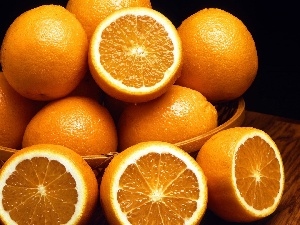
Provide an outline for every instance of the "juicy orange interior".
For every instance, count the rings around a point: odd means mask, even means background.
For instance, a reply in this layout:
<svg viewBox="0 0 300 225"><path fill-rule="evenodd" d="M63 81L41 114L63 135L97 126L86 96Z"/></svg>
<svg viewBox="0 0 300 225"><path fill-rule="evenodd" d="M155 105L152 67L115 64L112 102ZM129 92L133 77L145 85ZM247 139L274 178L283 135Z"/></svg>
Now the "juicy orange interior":
<svg viewBox="0 0 300 225"><path fill-rule="evenodd" d="M258 136L248 139L244 144L240 146L238 151L236 155L235 164L235 172L237 187L247 204L259 210L269 207L274 204L274 198L278 195L280 187L280 165L271 146Z"/></svg>
<svg viewBox="0 0 300 225"><path fill-rule="evenodd" d="M185 219L190 218L197 207L197 202L200 192L197 179L195 175L191 170L187 168L186 164L179 159L168 153L163 154L153 153L149 153L138 160L133 164L129 165L121 177L119 190L117 196L122 210L126 215L129 221L133 224L146 224L147 221L150 224L169 224L171 220L173 224L184 224Z"/></svg>
<svg viewBox="0 0 300 225"><path fill-rule="evenodd" d="M174 56L173 52L174 48L173 44L166 31L162 25L152 18L148 16L142 16L128 15L119 18L105 29L102 34L102 39L99 47L100 55L100 62L107 72L115 79L121 81L125 86L138 88L146 86L147 87L154 85L162 80L166 71L174 63Z"/></svg>
<svg viewBox="0 0 300 225"><path fill-rule="evenodd" d="M78 194L76 190L76 185L74 180L70 173L68 173L63 165L56 161L41 157L37 157L30 160L25 160L18 164L15 171L13 173L6 181L6 185L3 190L3 198L2 203L6 211L9 212L11 218L18 224L47 224L50 220L52 224L63 224L69 221L75 210L75 205L77 201Z"/></svg>

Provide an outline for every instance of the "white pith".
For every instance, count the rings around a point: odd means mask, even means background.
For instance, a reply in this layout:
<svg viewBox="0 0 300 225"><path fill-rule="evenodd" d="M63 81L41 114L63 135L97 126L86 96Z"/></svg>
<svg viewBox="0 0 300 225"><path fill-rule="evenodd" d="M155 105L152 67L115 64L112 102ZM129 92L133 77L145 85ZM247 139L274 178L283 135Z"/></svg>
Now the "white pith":
<svg viewBox="0 0 300 225"><path fill-rule="evenodd" d="M67 172L71 174L74 179L76 184L76 188L78 195L77 203L75 206L75 211L73 215L70 219L66 224L68 225L75 224L80 217L83 210L86 204L85 196L87 195L87 191L85 182L82 176L80 175L81 173L70 159L65 156L51 152L42 151L38 152L36 151L31 153L17 157L14 158L13 161L10 161L9 167L4 168L0 173L4 174L0 182L0 214L2 214L4 219L6 223L11 225L16 224L11 218L8 212L4 210L2 203L3 198L2 193L3 189L6 184L6 181L15 170L16 166L20 163L25 160L30 160L34 158L39 157L47 158L48 160L52 160L57 161L65 167ZM42 191L45 191L44 186L40 185L37 188L41 195L46 194Z"/></svg>
<svg viewBox="0 0 300 225"><path fill-rule="evenodd" d="M120 166L117 171L113 178L114 179L113 184L111 191L112 195L111 203L114 207L117 213L117 217L119 217L123 224L132 224L127 220L127 216L122 212L117 199L117 195L119 188L119 181L122 175L128 166L129 165L134 163L140 158L145 155L149 153L160 153L158 154L168 153L173 155L182 160L186 165L189 170L193 171L197 178L199 186L200 193L199 198L197 201L197 211L194 212L193 216L186 220L184 224L194 224L198 217L199 211L203 208L203 204L206 204L204 199L207 195L206 191L206 183L203 185L202 180L206 180L203 173L198 171L198 164L188 155L175 150L171 147L167 146L153 145L152 146L148 146L137 152L129 157L127 157L125 161ZM161 190L156 190L152 193L151 197L153 201L160 201L162 194Z"/></svg>
<svg viewBox="0 0 300 225"><path fill-rule="evenodd" d="M263 218L263 217L267 216L274 211L277 207L280 201L283 192L284 186L284 169L281 157L280 152L274 141L268 137L268 135L263 132L259 131L256 130L240 139L240 140L237 144L236 142L236 146L232 163L233 167L232 168L232 178L235 191L236 194L238 199L243 207L250 213L254 216ZM256 136L262 138L265 142L269 144L274 151L276 157L278 161L280 168L280 175L281 173L280 182L280 189L278 192L278 194L274 200L274 204L270 207L259 210L256 209L247 203L243 197L241 195L238 189L235 174L235 160L237 152L240 146L246 141L251 138L255 137ZM253 175L255 176L257 182L261 181L260 180L260 175L258 170L257 173Z"/></svg>

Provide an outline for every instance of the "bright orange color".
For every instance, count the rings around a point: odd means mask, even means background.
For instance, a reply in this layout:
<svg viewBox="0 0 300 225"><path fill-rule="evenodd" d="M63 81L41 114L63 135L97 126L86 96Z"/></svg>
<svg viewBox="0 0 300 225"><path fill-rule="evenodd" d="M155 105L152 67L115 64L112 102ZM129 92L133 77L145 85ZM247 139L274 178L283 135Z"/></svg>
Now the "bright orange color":
<svg viewBox="0 0 300 225"><path fill-rule="evenodd" d="M69 0L67 3L66 8L76 16L83 26L86 32L89 40L90 39L95 29L99 23L103 20L110 14L115 11L123 8L132 7L146 7L151 8L151 4L150 0L123 0L119 1L103 0L99 1L91 0Z"/></svg>
<svg viewBox="0 0 300 225"><path fill-rule="evenodd" d="M2 44L1 60L3 73L10 84L15 90L25 97L36 100L50 100L59 98L67 95L77 86L84 76L88 68L87 63L87 59L88 43L86 34L82 26L72 13L61 6L55 5L44 5L25 12L15 19L8 29Z"/></svg>
<svg viewBox="0 0 300 225"><path fill-rule="evenodd" d="M120 151L128 147L143 141L165 141L171 143L176 143L200 135L217 127L217 112L214 106L200 93L194 90L176 85L172 85L165 94L151 101L134 105L134 104L127 106L123 111L119 120L118 129Z"/></svg>
<svg viewBox="0 0 300 225"><path fill-rule="evenodd" d="M209 101L214 102L234 99L241 96L249 88L256 76L258 68L258 58L255 43L251 34L241 20L229 13L220 9L211 8L201 10L184 20L178 29L182 41L183 55L183 66L181 76L177 81L177 84L197 90L207 97Z"/></svg>
<svg viewBox="0 0 300 225"><path fill-rule="evenodd" d="M130 7L118 10L107 17L98 25L90 41L89 56L89 67L93 77L102 90L113 97L122 101L135 103L149 101L161 95L173 84L180 74L181 60L181 56L182 52L180 39L176 29L169 19L155 10L143 7Z"/></svg>
<svg viewBox="0 0 300 225"><path fill-rule="evenodd" d="M276 145L269 135L261 130L249 127L237 127L221 131L210 138L201 148L196 159L203 170L208 181L208 206L215 214L228 221L241 222L248 222L257 220L267 216L274 212L279 204L283 193L284 185L284 169L280 153Z"/></svg>
<svg viewBox="0 0 300 225"><path fill-rule="evenodd" d="M188 225L195 224L199 224L204 214L207 204L207 192L206 179L201 168L189 154L174 145L164 142L144 142L133 146L125 150L118 155L114 157L108 166L105 170L100 186L100 199L107 218L110 224L182 224Z"/></svg>
<svg viewBox="0 0 300 225"><path fill-rule="evenodd" d="M69 149L62 146L54 145L36 145L21 150L16 153L7 160L0 171L0 220L5 224L17 224L21 225L30 224L44 224L48 223L55 224L87 224L92 214L98 200L98 185L95 175L92 170L80 155Z"/></svg>
<svg viewBox="0 0 300 225"><path fill-rule="evenodd" d="M23 147L44 143L53 144L57 144L65 146L73 150L81 155L97 155L117 151L117 134L115 125L113 120L107 109L91 98L76 96L72 96L51 102L47 105L36 114L29 123L25 131L23 139Z"/></svg>
<svg viewBox="0 0 300 225"><path fill-rule="evenodd" d="M4 76L2 72L0 72L0 132L0 146L8 147L18 149L21 147L24 132L27 125L31 119L40 108L40 104L32 100L30 100L22 96L18 93L9 85Z"/></svg>

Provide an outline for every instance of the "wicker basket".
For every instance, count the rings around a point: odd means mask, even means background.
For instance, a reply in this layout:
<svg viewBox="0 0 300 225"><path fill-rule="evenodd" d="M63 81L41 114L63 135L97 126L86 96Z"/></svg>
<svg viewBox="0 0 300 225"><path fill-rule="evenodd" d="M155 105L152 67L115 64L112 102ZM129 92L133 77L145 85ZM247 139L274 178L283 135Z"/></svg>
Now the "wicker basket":
<svg viewBox="0 0 300 225"><path fill-rule="evenodd" d="M215 105L218 112L218 127L211 131L207 133L179 143L176 143L176 145L190 153L192 156L196 156L197 153L206 140L207 140L214 134L220 131L231 127L240 126L244 120L245 102L241 97L240 99L232 101L220 103ZM115 152L111 152L113 153L103 155L93 156L85 156L83 157L93 169L97 178L99 183L100 183L104 168L108 165L112 158L119 153ZM109 225L105 218L105 217L99 202L95 210L94 214L91 219L89 223L91 225ZM0 146L0 169L5 161L13 154L17 151L17 150Z"/></svg>
<svg viewBox="0 0 300 225"><path fill-rule="evenodd" d="M210 138L214 134L222 130L232 127L240 126L244 120L245 104L243 97L239 99L216 104L215 106L218 112L218 127L204 134L175 144L176 145L188 152L194 154L199 151L204 142ZM113 152L108 154L95 156L85 156L83 157L93 169L101 173L101 170L107 166L110 161L114 156L119 153ZM4 162L13 154L17 151L17 150L0 146L0 169Z"/></svg>

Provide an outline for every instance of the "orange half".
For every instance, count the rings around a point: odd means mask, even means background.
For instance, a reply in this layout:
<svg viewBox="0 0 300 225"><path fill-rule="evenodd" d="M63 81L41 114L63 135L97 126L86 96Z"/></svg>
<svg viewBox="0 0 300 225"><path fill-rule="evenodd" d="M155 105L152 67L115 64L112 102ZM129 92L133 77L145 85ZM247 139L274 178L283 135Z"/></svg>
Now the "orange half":
<svg viewBox="0 0 300 225"><path fill-rule="evenodd" d="M207 201L207 192L206 179L201 169L194 159L187 153L174 145L164 142L157 142L143 142L130 147L114 157L104 173L100 187L100 194L101 202L108 220L112 224L186 224L199 224L206 209Z"/></svg>
<svg viewBox="0 0 300 225"><path fill-rule="evenodd" d="M119 10L111 14L98 25L91 39L89 51L89 64L92 75L99 86L106 92L113 97L128 102L144 102L156 98L166 91L168 87L174 83L178 77L180 73L182 53L181 41L175 27L169 19L162 14L152 9L143 7L131 7Z"/></svg>

